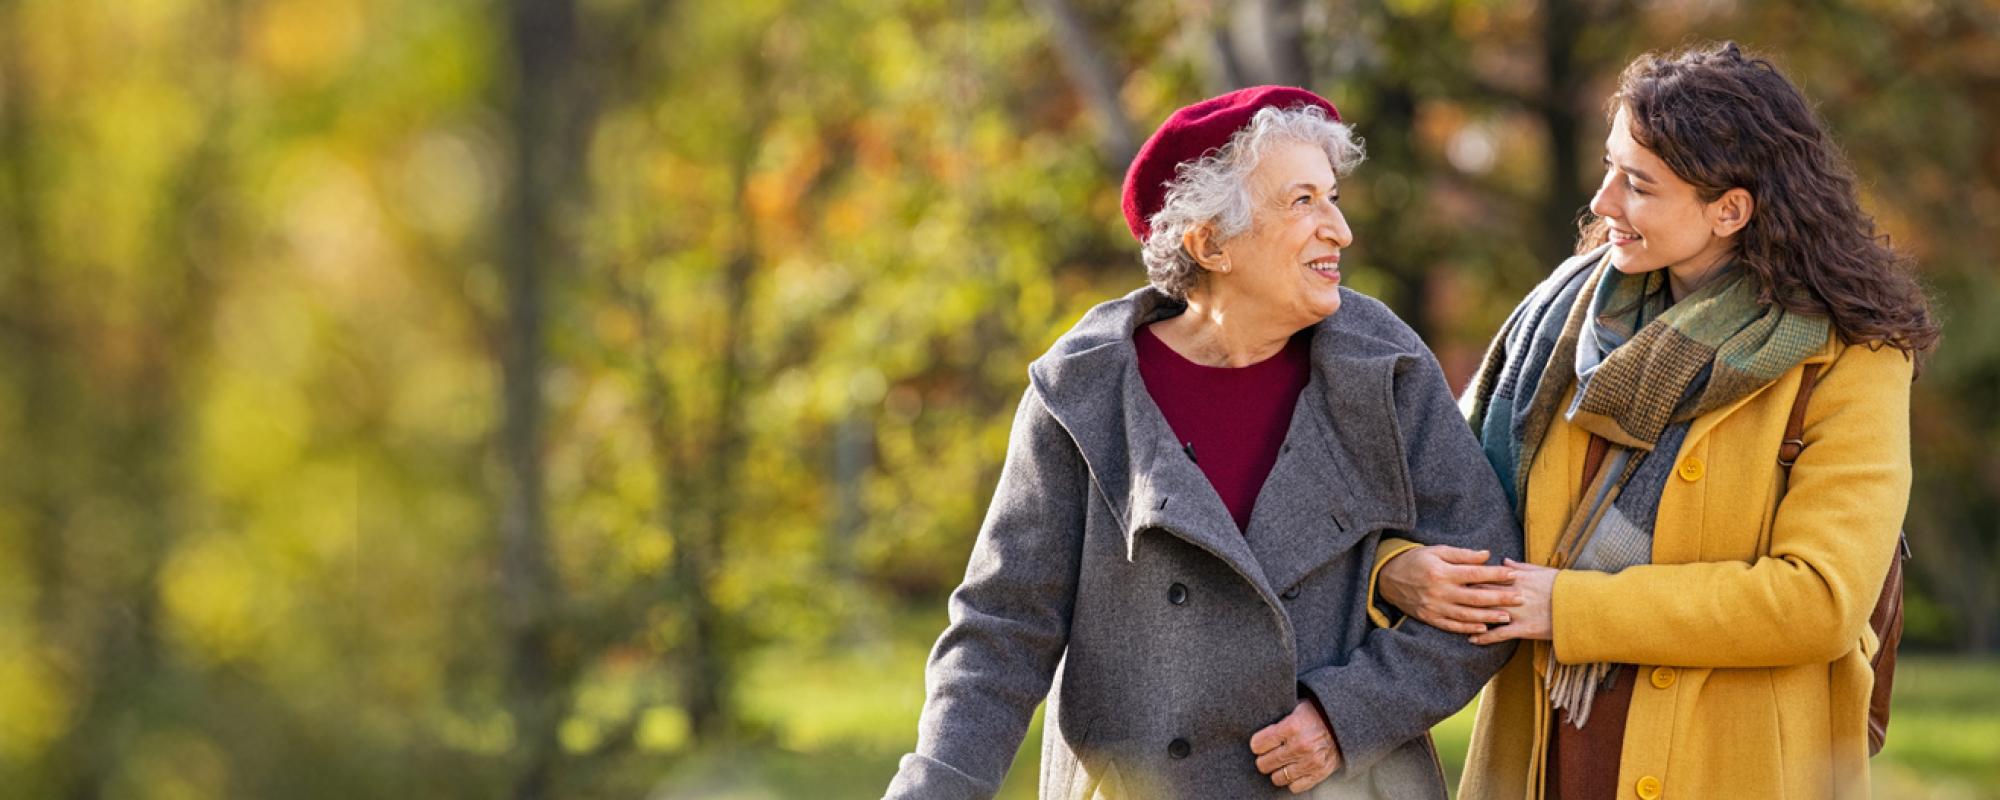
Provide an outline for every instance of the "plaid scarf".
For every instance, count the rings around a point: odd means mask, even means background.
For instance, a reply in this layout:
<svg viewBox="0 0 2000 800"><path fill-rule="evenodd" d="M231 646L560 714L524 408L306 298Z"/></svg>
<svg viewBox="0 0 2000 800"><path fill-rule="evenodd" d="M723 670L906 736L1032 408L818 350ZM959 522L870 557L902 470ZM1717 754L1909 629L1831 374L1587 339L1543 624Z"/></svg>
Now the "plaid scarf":
<svg viewBox="0 0 2000 800"><path fill-rule="evenodd" d="M1468 399L1470 420L1493 467L1506 486L1517 519L1521 518L1529 468L1556 414L1609 442L1602 465L1564 527L1550 566L1614 573L1650 561L1658 503L1692 420L1761 388L1825 344L1831 327L1824 317L1798 315L1758 302L1756 284L1747 271L1730 264L1681 302L1672 303L1663 271L1631 276L1611 268L1603 247L1566 262L1516 309L1490 347ZM1597 690L1611 678L1614 664L1558 664L1549 650L1550 703L1582 728ZM1578 390L1567 408L1558 408L1573 382Z"/></svg>

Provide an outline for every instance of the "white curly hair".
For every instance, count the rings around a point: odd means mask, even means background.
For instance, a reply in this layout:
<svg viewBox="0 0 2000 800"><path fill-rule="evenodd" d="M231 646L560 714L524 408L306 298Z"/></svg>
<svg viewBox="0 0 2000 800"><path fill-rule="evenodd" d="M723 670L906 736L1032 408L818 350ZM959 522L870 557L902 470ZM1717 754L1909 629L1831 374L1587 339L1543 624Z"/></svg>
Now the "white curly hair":
<svg viewBox="0 0 2000 800"><path fill-rule="evenodd" d="M1344 176L1365 159L1363 144L1348 125L1331 119L1321 107L1307 105L1288 108L1265 108L1258 111L1247 126L1235 133L1225 145L1178 167L1159 211L1150 218L1150 232L1142 247L1149 282L1161 292L1180 300L1200 281L1203 271L1183 245L1184 233L1203 224L1213 224L1222 242L1248 231L1251 224L1253 199L1248 179L1274 142L1295 142L1316 145L1323 149L1337 175Z"/></svg>

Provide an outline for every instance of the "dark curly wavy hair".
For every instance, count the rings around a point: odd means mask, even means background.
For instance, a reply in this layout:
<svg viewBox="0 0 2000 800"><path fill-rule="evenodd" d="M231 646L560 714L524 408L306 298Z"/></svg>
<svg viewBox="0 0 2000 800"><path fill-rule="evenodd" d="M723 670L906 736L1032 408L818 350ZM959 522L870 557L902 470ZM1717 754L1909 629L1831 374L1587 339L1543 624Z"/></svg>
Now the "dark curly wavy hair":
<svg viewBox="0 0 2000 800"><path fill-rule="evenodd" d="M1800 92L1766 59L1745 54L1735 42L1727 42L1665 55L1649 52L1625 68L1606 115L1626 109L1633 138L1663 160L1677 176L1693 185L1703 202L1712 202L1730 188L1744 187L1755 200L1752 218L1736 235L1734 253L1760 283L1760 302L1778 304L1790 311L1826 316L1846 343L1891 346L1915 356L1933 348L1941 333L1907 257L1893 249L1859 205L1852 169ZM1577 252L1586 252L1607 241L1607 222L1587 215L1581 226Z"/></svg>

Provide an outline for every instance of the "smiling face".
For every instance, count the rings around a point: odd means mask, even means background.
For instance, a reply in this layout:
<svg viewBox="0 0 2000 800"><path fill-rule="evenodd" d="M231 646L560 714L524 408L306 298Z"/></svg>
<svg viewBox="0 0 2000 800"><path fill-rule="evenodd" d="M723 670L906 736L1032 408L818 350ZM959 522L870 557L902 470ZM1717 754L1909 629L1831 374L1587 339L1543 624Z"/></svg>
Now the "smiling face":
<svg viewBox="0 0 2000 800"><path fill-rule="evenodd" d="M1227 267L1209 271L1205 291L1258 318L1272 321L1283 320L1303 329L1339 309L1340 250L1352 243L1352 233L1338 205L1338 177L1322 148L1301 142L1281 141L1272 143L1248 178L1252 204L1250 229L1218 245Z"/></svg>
<svg viewBox="0 0 2000 800"><path fill-rule="evenodd" d="M1711 202L1703 202L1693 185L1676 175L1660 157L1634 140L1627 109L1617 110L1606 146L1606 175L1589 208L1607 222L1613 267L1627 274L1639 274L1667 268L1675 299L1695 288L1730 257L1735 234L1748 220L1751 206L1748 192L1733 188Z"/></svg>

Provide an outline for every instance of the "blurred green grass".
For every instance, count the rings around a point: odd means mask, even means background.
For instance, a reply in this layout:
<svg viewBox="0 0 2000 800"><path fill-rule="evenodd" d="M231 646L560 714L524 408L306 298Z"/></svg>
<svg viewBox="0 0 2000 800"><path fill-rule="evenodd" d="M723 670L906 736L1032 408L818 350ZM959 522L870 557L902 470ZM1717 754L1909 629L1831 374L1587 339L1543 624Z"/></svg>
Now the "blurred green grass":
<svg viewBox="0 0 2000 800"><path fill-rule="evenodd" d="M763 656L743 675L744 709L758 743L727 751L683 752L654 796L753 800L806 797L877 798L896 769L897 759L912 746L923 697L922 670L926 651L919 638L903 639L819 654L773 653ZM2000 800L2000 659L1913 655L1905 655L1899 665L1889 744L1873 763L1875 796ZM999 796L1008 800L1035 798L1040 742L1039 711ZM1451 785L1456 786L1473 724L1470 706L1433 730Z"/></svg>

